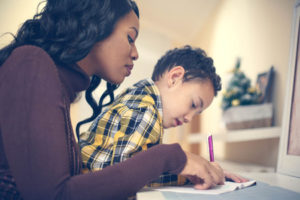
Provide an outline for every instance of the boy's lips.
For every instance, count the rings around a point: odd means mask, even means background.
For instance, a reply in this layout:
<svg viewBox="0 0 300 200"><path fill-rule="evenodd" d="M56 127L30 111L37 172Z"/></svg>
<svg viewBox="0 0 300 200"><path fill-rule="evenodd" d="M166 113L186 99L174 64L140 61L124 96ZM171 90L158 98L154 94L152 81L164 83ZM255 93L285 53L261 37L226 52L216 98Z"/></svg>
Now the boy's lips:
<svg viewBox="0 0 300 200"><path fill-rule="evenodd" d="M182 122L180 120L176 119L175 118L176 126L178 126L182 125Z"/></svg>

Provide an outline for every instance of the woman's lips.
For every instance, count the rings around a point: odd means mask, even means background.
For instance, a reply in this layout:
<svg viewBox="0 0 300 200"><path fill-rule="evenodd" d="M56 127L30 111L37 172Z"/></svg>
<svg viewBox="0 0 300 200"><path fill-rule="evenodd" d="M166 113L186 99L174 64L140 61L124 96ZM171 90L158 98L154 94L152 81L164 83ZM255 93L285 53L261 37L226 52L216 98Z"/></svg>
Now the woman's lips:
<svg viewBox="0 0 300 200"><path fill-rule="evenodd" d="M131 73L132 68L133 70L133 65L127 65L125 66L127 70L127 75L128 77Z"/></svg>

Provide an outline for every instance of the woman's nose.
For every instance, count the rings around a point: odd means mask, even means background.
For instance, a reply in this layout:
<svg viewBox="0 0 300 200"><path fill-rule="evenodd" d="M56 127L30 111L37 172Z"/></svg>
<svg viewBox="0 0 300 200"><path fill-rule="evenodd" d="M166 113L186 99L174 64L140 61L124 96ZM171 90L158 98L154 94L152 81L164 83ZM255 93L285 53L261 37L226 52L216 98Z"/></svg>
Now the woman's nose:
<svg viewBox="0 0 300 200"><path fill-rule="evenodd" d="M133 49L132 47L131 57L133 60L137 60L139 56L138 53L136 46L134 45Z"/></svg>

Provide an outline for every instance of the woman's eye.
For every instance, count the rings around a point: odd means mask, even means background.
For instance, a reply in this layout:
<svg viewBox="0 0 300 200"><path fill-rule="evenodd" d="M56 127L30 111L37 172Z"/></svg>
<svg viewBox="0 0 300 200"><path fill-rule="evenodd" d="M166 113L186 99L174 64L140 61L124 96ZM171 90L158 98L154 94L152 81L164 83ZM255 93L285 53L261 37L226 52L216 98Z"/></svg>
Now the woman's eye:
<svg viewBox="0 0 300 200"><path fill-rule="evenodd" d="M134 41L128 34L128 39L129 43L133 43Z"/></svg>

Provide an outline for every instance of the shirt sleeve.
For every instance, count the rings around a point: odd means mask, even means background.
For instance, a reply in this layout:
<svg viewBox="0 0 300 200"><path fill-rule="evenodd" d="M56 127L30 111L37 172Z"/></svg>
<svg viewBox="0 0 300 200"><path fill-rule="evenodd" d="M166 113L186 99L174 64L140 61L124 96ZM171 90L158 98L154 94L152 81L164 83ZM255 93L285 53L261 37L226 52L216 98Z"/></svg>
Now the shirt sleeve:
<svg viewBox="0 0 300 200"><path fill-rule="evenodd" d="M168 172L166 172L159 176L160 177L156 179L147 184L146 187L153 187L170 186L177 186L186 185L191 183L188 179L183 176L175 174L172 174Z"/></svg>
<svg viewBox="0 0 300 200"><path fill-rule="evenodd" d="M0 123L3 146L8 164L22 198L31 200L40 199L84 199L88 200L95 199L125 199L129 196L133 195L148 182L164 172L180 173L186 162L186 157L179 144L165 145L158 145L123 162L97 172L72 176L70 175L69 160L66 135L64 114L65 110L62 99L61 84L58 78L55 65L52 60L45 52L38 48L23 47L23 49L13 53L0 68L0 91L1 96Z"/></svg>
<svg viewBox="0 0 300 200"><path fill-rule="evenodd" d="M98 117L89 132L84 134L81 138L81 150L84 166L90 170L98 170L123 161L129 158L139 151L146 150L154 145L160 144L162 139L162 131L163 131L160 117L157 110L152 105L135 108L129 108L126 106L118 104L110 108L103 114Z"/></svg>

